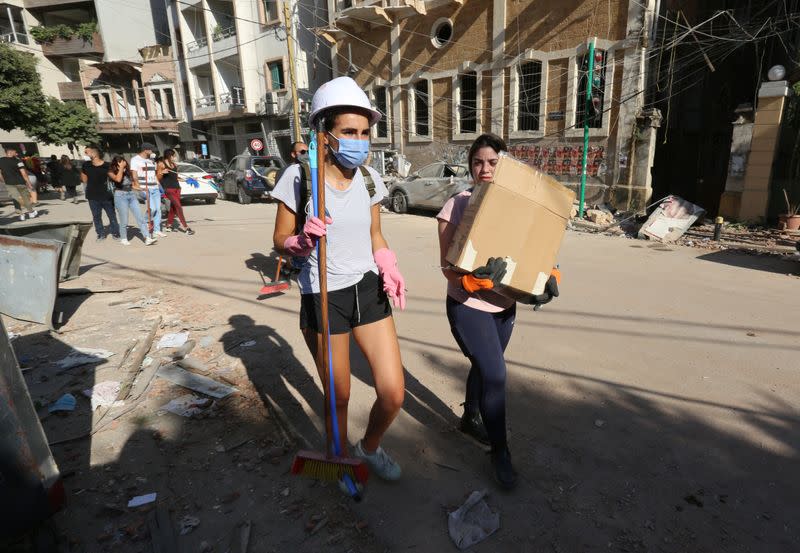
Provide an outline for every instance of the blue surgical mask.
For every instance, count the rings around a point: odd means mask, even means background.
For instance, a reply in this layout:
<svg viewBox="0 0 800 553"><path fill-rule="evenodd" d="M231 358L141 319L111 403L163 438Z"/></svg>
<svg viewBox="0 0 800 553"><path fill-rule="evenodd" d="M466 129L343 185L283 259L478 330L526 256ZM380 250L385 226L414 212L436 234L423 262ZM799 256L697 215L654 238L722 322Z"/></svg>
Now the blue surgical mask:
<svg viewBox="0 0 800 553"><path fill-rule="evenodd" d="M337 152L331 148L331 150L335 158L340 165L348 169L354 169L364 164L369 154L370 142L366 140L338 138L330 133L327 133L338 141L339 147Z"/></svg>

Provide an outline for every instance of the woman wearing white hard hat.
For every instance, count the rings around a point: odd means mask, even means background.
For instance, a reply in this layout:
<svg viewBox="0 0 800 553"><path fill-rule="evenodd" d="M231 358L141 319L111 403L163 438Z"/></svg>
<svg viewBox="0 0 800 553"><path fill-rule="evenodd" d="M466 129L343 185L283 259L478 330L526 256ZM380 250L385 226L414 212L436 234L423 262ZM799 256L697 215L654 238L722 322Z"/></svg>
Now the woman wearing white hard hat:
<svg viewBox="0 0 800 553"><path fill-rule="evenodd" d="M289 166L271 194L279 203L273 238L275 247L281 254L305 258L298 281L301 289L300 326L309 349L316 360L321 380L326 381L327 367L323 367L320 352L322 343L317 251L316 244L321 236L327 236L327 273L331 354L334 375L337 417L340 436L347 456L347 413L350 390L350 333L367 359L373 375L377 399L372 407L364 436L354 447L353 455L365 460L373 473L386 480L398 480L401 468L380 446L381 439L401 408L404 397L404 375L390 301L403 310L405 304L404 280L397 267L397 260L381 233L380 204L388 192L379 174L365 164L369 152L370 127L380 120L382 114L372 108L366 95L350 77L340 77L323 84L313 96L310 127L324 129L323 142L317 146L325 150L326 223L310 214L311 199L306 184L308 178L302 165ZM326 409L326 424L330 452L331 418Z"/></svg>

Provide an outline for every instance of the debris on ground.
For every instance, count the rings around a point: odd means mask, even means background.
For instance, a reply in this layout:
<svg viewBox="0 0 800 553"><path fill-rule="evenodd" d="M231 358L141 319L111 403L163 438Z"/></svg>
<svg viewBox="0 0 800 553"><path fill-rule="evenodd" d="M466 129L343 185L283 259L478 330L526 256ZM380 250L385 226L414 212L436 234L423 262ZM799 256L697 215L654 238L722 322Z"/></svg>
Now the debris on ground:
<svg viewBox="0 0 800 553"><path fill-rule="evenodd" d="M224 398L238 390L235 388L221 383L209 378L189 372L175 365L170 364L162 367L156 372L159 377L199 393L219 399Z"/></svg>
<svg viewBox="0 0 800 553"><path fill-rule="evenodd" d="M48 407L48 411L51 413L62 411L74 411L76 407L77 403L76 397L69 393L65 393L67 394L62 395L59 399Z"/></svg>
<svg viewBox="0 0 800 553"><path fill-rule="evenodd" d="M185 515L181 520L179 524L180 526L180 535L186 535L190 533L195 528L200 525L200 519L196 517L189 515Z"/></svg>
<svg viewBox="0 0 800 553"><path fill-rule="evenodd" d="M129 501L127 505L129 508L133 508L137 507L151 503L156 501L157 496L157 492L153 492L147 494L134 497Z"/></svg>
<svg viewBox="0 0 800 553"><path fill-rule="evenodd" d="M448 528L450 537L459 549L464 550L484 540L499 529L500 523L500 515L491 511L484 499L488 492L485 490L473 492L461 507L448 514Z"/></svg>
<svg viewBox="0 0 800 553"><path fill-rule="evenodd" d="M160 408L161 411L166 411L183 417L190 418L203 414L212 405L213 401L207 398L201 398L193 394L186 394L172 400Z"/></svg>
<svg viewBox="0 0 800 553"><path fill-rule="evenodd" d="M90 399L92 412L99 407L115 405L120 391L121 384L117 381L103 381L88 389L83 390L83 394Z"/></svg>
<svg viewBox="0 0 800 553"><path fill-rule="evenodd" d="M639 231L639 238L648 238L665 243L673 243L678 239L701 217L706 213L704 209L677 196L668 196L653 212Z"/></svg>
<svg viewBox="0 0 800 553"><path fill-rule="evenodd" d="M157 349L174 348L181 348L187 341L189 336L189 332L180 332L176 333L169 333L162 336L157 345Z"/></svg>
<svg viewBox="0 0 800 553"><path fill-rule="evenodd" d="M105 349L83 348L74 348L74 351L56 363L60 370L63 371L80 366L89 364L98 363L103 361L114 355L114 353Z"/></svg>

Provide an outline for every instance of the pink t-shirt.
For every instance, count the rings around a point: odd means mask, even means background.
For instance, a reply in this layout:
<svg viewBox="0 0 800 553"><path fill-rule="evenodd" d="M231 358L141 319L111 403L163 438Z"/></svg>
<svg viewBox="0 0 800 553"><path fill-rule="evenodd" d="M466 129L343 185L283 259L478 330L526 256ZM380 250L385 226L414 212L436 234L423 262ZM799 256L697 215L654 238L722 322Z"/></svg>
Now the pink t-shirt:
<svg viewBox="0 0 800 553"><path fill-rule="evenodd" d="M503 311L513 306L515 301L505 297L493 291L481 291L474 294L470 294L460 286L448 281L447 295L452 299L469 307L482 311L494 313ZM471 191L464 191L447 201L437 216L438 220L447 222L453 225L457 226L461 220L471 195Z"/></svg>

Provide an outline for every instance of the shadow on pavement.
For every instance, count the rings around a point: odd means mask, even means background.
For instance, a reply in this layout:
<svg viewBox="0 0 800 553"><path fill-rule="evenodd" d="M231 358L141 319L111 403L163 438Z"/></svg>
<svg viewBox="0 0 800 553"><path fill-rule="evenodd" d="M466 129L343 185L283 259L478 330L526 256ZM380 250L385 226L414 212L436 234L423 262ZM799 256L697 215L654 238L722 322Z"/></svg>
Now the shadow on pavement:
<svg viewBox="0 0 800 553"><path fill-rule="evenodd" d="M697 257L697 259L737 267L769 272L791 275L800 276L800 258L786 258L768 254L760 254L736 250L723 250L702 255Z"/></svg>

